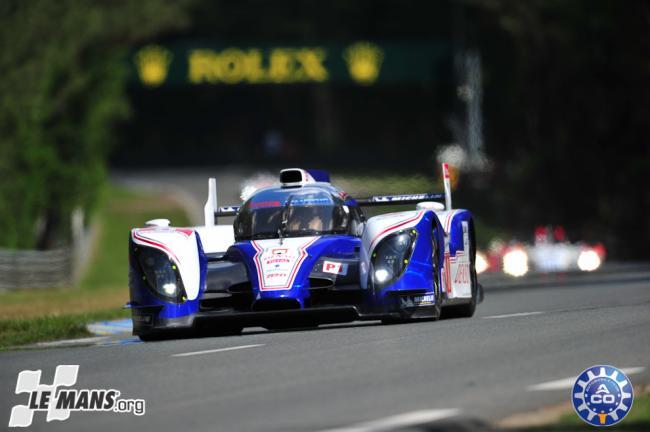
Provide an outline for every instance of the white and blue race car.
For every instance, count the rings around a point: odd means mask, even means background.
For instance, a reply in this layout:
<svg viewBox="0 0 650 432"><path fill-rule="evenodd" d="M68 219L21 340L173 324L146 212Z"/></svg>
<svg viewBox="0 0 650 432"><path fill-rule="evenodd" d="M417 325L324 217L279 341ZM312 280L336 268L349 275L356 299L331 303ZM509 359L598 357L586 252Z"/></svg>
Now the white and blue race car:
<svg viewBox="0 0 650 432"><path fill-rule="evenodd" d="M166 219L150 220L145 228L132 229L129 244L129 285L134 334L145 340L192 334L238 334L244 327L257 326L273 329L365 320L381 320L386 323L438 318L445 316L471 317L482 294L475 270L475 229L470 211L452 208L447 165L443 164L445 192L408 195L376 196L357 200L330 183L327 172L288 168L281 171L278 185L257 190L241 206L217 208L215 180L210 178L205 225L186 229L171 227ZM366 219L362 207L382 205L415 205L415 210L384 214ZM235 216L234 225L218 225L214 222L222 216Z"/></svg>

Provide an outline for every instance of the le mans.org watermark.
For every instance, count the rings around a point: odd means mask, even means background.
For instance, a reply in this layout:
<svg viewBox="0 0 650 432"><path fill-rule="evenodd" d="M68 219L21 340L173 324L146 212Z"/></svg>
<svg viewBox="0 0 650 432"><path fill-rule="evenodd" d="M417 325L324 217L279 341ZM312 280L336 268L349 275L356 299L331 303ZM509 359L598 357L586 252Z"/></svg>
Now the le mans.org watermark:
<svg viewBox="0 0 650 432"><path fill-rule="evenodd" d="M40 411L47 413L46 419L47 423L54 420L64 421L70 417L71 412L77 411L129 413L139 416L145 415L146 404L144 399L128 399L120 398L120 391L113 389L77 389L71 388L76 384L79 369L79 365L58 365L51 385L40 383L42 370L24 370L19 373L17 380L15 394L27 393L28 397L27 404L13 406L8 427L27 427L32 424L34 413Z"/></svg>

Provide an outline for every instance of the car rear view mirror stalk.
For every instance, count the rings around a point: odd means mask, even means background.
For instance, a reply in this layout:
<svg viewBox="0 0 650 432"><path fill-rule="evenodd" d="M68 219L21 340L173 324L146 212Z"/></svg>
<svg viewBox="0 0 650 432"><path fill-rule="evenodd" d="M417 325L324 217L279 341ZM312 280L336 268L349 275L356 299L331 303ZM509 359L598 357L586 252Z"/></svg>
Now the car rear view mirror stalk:
<svg viewBox="0 0 650 432"><path fill-rule="evenodd" d="M204 218L205 226L213 226L216 224L216 220L215 213L218 209L217 204L217 197L216 178L209 178L209 190L208 197L206 203L204 207Z"/></svg>

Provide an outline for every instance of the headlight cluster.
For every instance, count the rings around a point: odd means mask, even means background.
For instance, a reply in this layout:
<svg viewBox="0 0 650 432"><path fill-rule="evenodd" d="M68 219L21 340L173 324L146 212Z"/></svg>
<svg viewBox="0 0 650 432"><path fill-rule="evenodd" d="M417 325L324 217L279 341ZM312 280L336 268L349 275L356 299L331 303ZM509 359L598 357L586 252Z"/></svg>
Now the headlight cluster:
<svg viewBox="0 0 650 432"><path fill-rule="evenodd" d="M163 252L153 248L137 246L134 251L143 274L143 278L154 294L164 300L179 303L186 300L185 290L176 264Z"/></svg>
<svg viewBox="0 0 650 432"><path fill-rule="evenodd" d="M529 269L528 264L528 255L523 249L519 248L514 248L504 254L503 259L503 269L504 273L508 274L515 277L519 277L523 276L527 273Z"/></svg>
<svg viewBox="0 0 650 432"><path fill-rule="evenodd" d="M477 273L480 274L488 270L489 266L489 262L487 257L482 253L477 251L475 257L475 268Z"/></svg>
<svg viewBox="0 0 650 432"><path fill-rule="evenodd" d="M377 288L382 288L392 283L400 277L405 269L411 257L417 234L417 230L405 230L385 237L377 246L374 250L371 257L373 271L372 275L374 284Z"/></svg>
<svg viewBox="0 0 650 432"><path fill-rule="evenodd" d="M599 268L601 264L601 259L599 255L595 250L590 249L588 250L584 250L580 252L577 262L578 267L582 271L593 271Z"/></svg>

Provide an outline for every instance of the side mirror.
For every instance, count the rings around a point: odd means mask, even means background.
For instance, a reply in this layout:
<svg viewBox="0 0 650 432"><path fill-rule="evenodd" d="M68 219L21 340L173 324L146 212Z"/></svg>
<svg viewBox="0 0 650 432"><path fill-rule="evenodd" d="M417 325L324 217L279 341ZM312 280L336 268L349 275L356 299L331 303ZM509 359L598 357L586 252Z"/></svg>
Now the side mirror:
<svg viewBox="0 0 650 432"><path fill-rule="evenodd" d="M425 201L417 204L416 207L417 210L423 210L444 211L445 209L445 205L441 203L433 201Z"/></svg>
<svg viewBox="0 0 650 432"><path fill-rule="evenodd" d="M169 227L170 225L170 220L168 219L154 219L146 222L145 225L148 227Z"/></svg>
<svg viewBox="0 0 650 432"><path fill-rule="evenodd" d="M209 188L208 197L204 207L204 222L205 226L215 226L215 213L217 210L217 199L216 178L209 178Z"/></svg>

